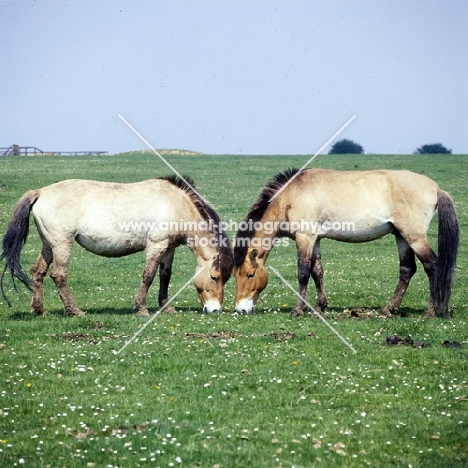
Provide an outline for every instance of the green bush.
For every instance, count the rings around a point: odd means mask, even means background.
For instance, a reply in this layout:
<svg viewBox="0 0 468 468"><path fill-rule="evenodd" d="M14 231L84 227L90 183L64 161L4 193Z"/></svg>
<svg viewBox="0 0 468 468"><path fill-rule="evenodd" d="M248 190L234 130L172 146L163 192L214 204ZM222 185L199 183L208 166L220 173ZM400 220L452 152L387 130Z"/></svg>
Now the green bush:
<svg viewBox="0 0 468 468"><path fill-rule="evenodd" d="M432 144L427 144L420 146L422 147L417 148L414 154L451 154L452 150L451 149L447 149L445 146L440 143L436 143Z"/></svg>
<svg viewBox="0 0 468 468"><path fill-rule="evenodd" d="M328 154L363 154L364 150L362 146L355 142L351 140L346 139L342 139L333 144Z"/></svg>

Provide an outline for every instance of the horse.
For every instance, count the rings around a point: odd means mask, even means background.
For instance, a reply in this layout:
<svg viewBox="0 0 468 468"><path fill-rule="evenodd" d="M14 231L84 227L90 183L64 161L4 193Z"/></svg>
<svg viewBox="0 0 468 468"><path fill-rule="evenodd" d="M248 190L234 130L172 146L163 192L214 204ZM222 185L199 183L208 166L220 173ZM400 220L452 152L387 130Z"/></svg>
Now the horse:
<svg viewBox="0 0 468 468"><path fill-rule="evenodd" d="M327 307L328 301L324 288L320 242L323 238L352 243L372 241L390 233L395 236L399 257L399 280L393 296L381 312L387 317L398 311L411 278L416 272L415 256L420 260L429 280L430 301L424 317L447 316L459 242L459 225L452 198L432 180L422 175L405 170L339 171L320 169L290 169L278 174L264 186L258 198L239 227L234 242L234 275L236 282L236 313L253 313L257 298L267 285L268 277L265 264L272 247L288 238L295 240L297 251L297 272L300 298L290 313L294 316L301 316L307 307L307 292L309 277L313 278L317 293L316 307L318 314ZM437 208L438 212L438 256L434 252L427 241L427 231Z"/></svg>
<svg viewBox="0 0 468 468"><path fill-rule="evenodd" d="M170 281L175 248L184 244L190 248L197 261L196 274L193 281L205 313L209 313L222 310L224 287L231 274L233 263L233 256L230 243L220 223L219 214L195 191L193 181L188 177L168 176L129 184L73 179L62 181L43 188L26 192L17 203L3 240L3 250L0 260L6 260L0 283L3 296L10 306L4 290L4 275L8 270L17 291L16 279L32 290L31 311L39 316L46 314L43 304L43 280L51 264L50 275L55 283L67 315L81 316L85 313L76 306L67 282L67 265L74 241L90 252L106 257L121 257L145 250L145 265L140 286L133 305L140 316L150 316L146 303L147 293L159 266L160 286L158 298L159 306L168 310L172 307L168 303L168 286ZM36 261L31 267L32 279L28 277L20 263L20 252L28 236L30 211L42 241L42 249Z"/></svg>

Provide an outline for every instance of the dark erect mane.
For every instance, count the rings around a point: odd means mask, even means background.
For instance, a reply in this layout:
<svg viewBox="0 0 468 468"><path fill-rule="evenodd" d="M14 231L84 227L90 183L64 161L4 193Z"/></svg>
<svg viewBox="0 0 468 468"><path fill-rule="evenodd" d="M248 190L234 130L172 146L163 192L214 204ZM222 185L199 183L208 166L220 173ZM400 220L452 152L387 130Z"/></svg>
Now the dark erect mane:
<svg viewBox="0 0 468 468"><path fill-rule="evenodd" d="M206 221L216 239L219 243L220 270L224 283L228 280L232 271L233 261L233 255L228 237L225 232L221 227L221 221L218 214L195 190L195 183L192 178L184 175L181 178L175 175L171 175L158 178L169 182L188 194L204 221Z"/></svg>
<svg viewBox="0 0 468 468"><path fill-rule="evenodd" d="M236 243L234 250L234 265L238 266L242 264L247 253L248 247L248 242L245 242L246 239L252 239L255 233L255 229L251 226L256 222L261 220L269 206L271 198L290 180L300 171L296 168L291 168L279 173L263 187L261 192L256 202L251 208L244 221L249 224L248 225L247 229L239 229L236 235ZM244 242L237 242L240 238L244 239Z"/></svg>

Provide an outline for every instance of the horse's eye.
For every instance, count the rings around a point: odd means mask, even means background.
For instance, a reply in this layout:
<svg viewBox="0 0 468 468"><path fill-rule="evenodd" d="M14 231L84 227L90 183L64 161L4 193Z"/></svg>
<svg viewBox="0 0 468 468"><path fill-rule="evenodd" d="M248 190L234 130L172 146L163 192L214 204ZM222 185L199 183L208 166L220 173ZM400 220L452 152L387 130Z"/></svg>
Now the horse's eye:
<svg viewBox="0 0 468 468"><path fill-rule="evenodd" d="M246 276L250 279L251 279L255 276L255 272L249 274Z"/></svg>
<svg viewBox="0 0 468 468"><path fill-rule="evenodd" d="M216 281L218 280L218 277L217 277L210 275L211 279L211 280Z"/></svg>

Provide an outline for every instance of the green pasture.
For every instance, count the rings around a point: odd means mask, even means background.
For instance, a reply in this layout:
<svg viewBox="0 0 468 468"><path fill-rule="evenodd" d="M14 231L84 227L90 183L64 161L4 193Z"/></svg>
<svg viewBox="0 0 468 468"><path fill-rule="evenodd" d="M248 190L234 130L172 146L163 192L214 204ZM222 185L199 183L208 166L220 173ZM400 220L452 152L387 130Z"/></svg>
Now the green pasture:
<svg viewBox="0 0 468 468"><path fill-rule="evenodd" d="M468 236L468 156L357 155L318 157L311 166L346 170L377 169L409 169L429 176L453 196L460 221L461 243L451 303L451 319L423 319L428 299L428 281L420 264L396 318L380 318L379 310L391 296L398 280L398 258L393 236L359 246L323 240L322 249L329 308L322 316L356 350L356 354L316 316L289 317L296 297L271 270L268 286L259 299L256 314L241 316L234 313L235 280L227 282L223 314L203 315L195 288L187 287L174 301L177 313L158 315L122 352L116 354L145 323L131 310L144 264L144 253L118 259L100 258L74 245L68 277L77 305L88 314L80 318L66 317L51 278L45 279L45 306L49 313L41 319L29 313L30 293L23 289L18 295L8 281L6 291L12 302L10 309L0 297L0 466L51 467L336 467L461 467L468 466ZM172 173L155 154L131 154L104 157L6 157L0 159L0 230L2 237L16 202L25 191L69 178L132 182ZM241 221L259 193L260 187L279 171L305 164L307 156L167 156L174 168L194 179L198 189L215 207L223 220ZM274 249L267 262L297 289L295 245ZM189 249L177 248L169 294L174 294L193 275L196 262ZM26 270L38 255L41 244L32 221L30 235L21 257ZM421 347L385 344L389 334L422 342ZM157 312L157 281L147 296L150 311ZM433 221L429 240L436 250L437 227ZM462 344L455 349L441 346L445 340Z"/></svg>

